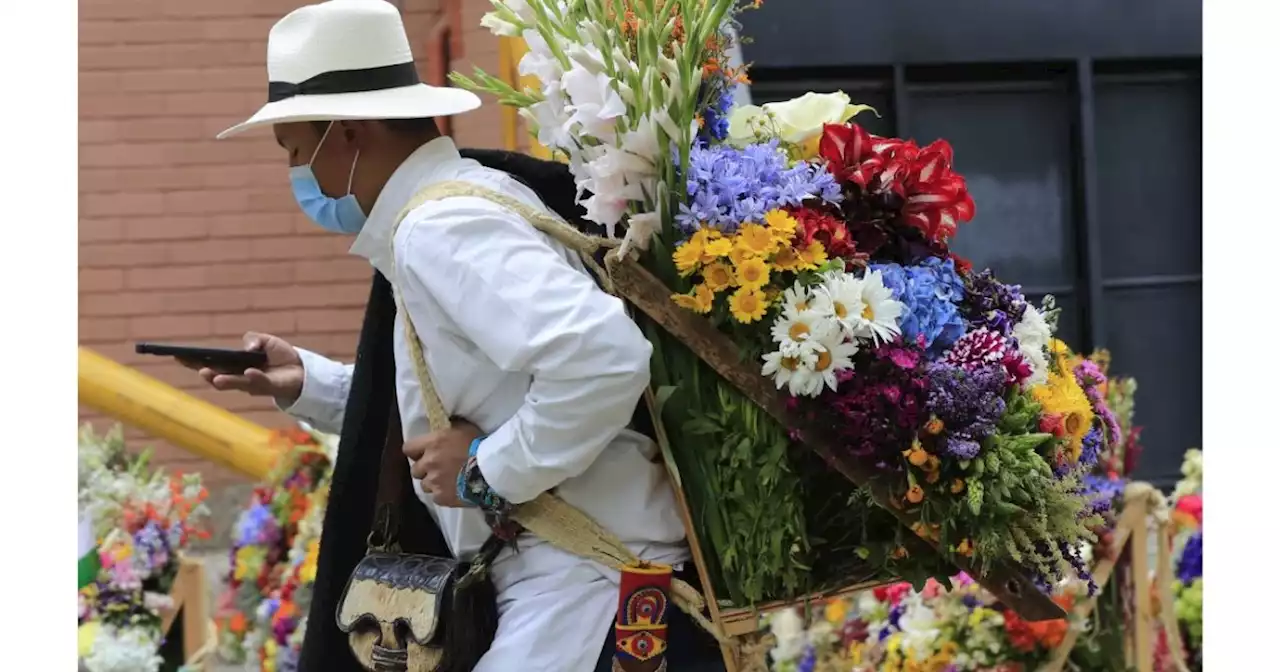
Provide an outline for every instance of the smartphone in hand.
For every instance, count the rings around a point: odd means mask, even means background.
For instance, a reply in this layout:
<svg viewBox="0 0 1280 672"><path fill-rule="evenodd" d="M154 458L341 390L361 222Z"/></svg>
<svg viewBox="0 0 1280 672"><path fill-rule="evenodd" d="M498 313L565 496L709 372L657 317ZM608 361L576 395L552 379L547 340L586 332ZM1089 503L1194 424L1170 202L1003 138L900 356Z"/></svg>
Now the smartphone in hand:
<svg viewBox="0 0 1280 672"><path fill-rule="evenodd" d="M134 350L140 354L171 357L188 362L200 364L222 374L241 375L248 369L265 369L267 365L267 354L261 351L240 350L169 344L147 343L137 343Z"/></svg>

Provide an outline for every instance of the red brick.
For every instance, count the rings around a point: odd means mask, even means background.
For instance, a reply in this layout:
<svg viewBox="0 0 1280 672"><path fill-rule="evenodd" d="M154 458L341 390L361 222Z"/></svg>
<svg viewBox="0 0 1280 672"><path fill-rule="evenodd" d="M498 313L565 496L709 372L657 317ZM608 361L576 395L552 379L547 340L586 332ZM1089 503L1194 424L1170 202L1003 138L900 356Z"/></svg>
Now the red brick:
<svg viewBox="0 0 1280 672"><path fill-rule="evenodd" d="M248 310L252 306L253 290L242 288L229 288L204 289L180 292L166 292L164 299L164 312L172 315L189 313L208 314Z"/></svg>
<svg viewBox="0 0 1280 672"><path fill-rule="evenodd" d="M289 189L287 164L283 159L275 162L256 164L234 165L213 165L199 168L203 180L201 186L207 188L242 188L249 187L266 188L275 186L287 193L291 193Z"/></svg>
<svg viewBox="0 0 1280 672"><path fill-rule="evenodd" d="M207 285L211 287L267 287L293 284L295 280L295 270L291 262L241 262L243 263L212 265L208 266Z"/></svg>
<svg viewBox="0 0 1280 672"><path fill-rule="evenodd" d="M289 237L285 238L264 238L253 241L250 257L254 259L263 260L281 260L339 258L346 255L351 243L348 238L331 234L322 237L308 238Z"/></svg>
<svg viewBox="0 0 1280 672"><path fill-rule="evenodd" d="M120 269L102 269L82 268L79 272L79 280L78 284L80 292L103 292L118 291L124 287L124 271Z"/></svg>
<svg viewBox="0 0 1280 672"><path fill-rule="evenodd" d="M86 194L81 200L80 206L82 215L87 217L159 214L164 211L165 199L161 194L149 193L124 193L98 194Z"/></svg>
<svg viewBox="0 0 1280 672"><path fill-rule="evenodd" d="M199 167L151 168L90 168L82 166L79 172L79 181L81 193L101 193L138 190L149 191L164 191L180 189L193 189L202 187L204 183L203 169Z"/></svg>
<svg viewBox="0 0 1280 672"><path fill-rule="evenodd" d="M347 333L360 328L364 312L363 306L358 308L339 310L334 309L300 310L296 312L297 330L301 333L329 333L336 332ZM367 288L365 292L367 297Z"/></svg>
<svg viewBox="0 0 1280 672"><path fill-rule="evenodd" d="M185 241L169 243L166 249L166 260L176 264L189 264L243 261L250 258L254 239L213 239L206 241Z"/></svg>
<svg viewBox="0 0 1280 672"><path fill-rule="evenodd" d="M296 311L288 310L280 311L255 311L248 313L235 313L214 316L213 331L214 335L240 336L249 331L253 331L278 335L296 333L298 326Z"/></svg>
<svg viewBox="0 0 1280 672"><path fill-rule="evenodd" d="M131 337L143 340L161 340L173 338L182 338L186 339L206 336L211 332L212 321L210 316L197 314L183 315L160 314L149 316L131 318L129 326Z"/></svg>
<svg viewBox="0 0 1280 672"><path fill-rule="evenodd" d="M144 117L165 111L168 96L164 94L125 94L115 92L88 95L80 98L80 113L83 118L113 118Z"/></svg>
<svg viewBox="0 0 1280 672"><path fill-rule="evenodd" d="M126 238L130 240L177 240L200 239L208 237L209 233L208 221L201 217L166 217L141 217L127 220L125 228Z"/></svg>
<svg viewBox="0 0 1280 672"><path fill-rule="evenodd" d="M126 286L134 290L150 290L159 289L164 290L203 287L207 285L208 270L207 266L175 266L173 267L157 267L129 269L126 273Z"/></svg>
<svg viewBox="0 0 1280 672"><path fill-rule="evenodd" d="M79 299L79 311L81 316L137 316L157 314L163 310L164 304L162 295L154 293L119 292L108 294L82 294Z"/></svg>
<svg viewBox="0 0 1280 672"><path fill-rule="evenodd" d="M165 212L176 214L210 214L244 212L249 211L250 197L244 190L223 190L215 191L203 189L201 190L167 192L163 197Z"/></svg>
<svg viewBox="0 0 1280 672"><path fill-rule="evenodd" d="M220 237L269 237L287 235L293 232L295 219L302 217L299 213L245 213L243 214L210 216L206 218L211 234Z"/></svg>
<svg viewBox="0 0 1280 672"><path fill-rule="evenodd" d="M121 240L124 235L124 220L118 219L86 218L80 218L78 228L79 240L81 244Z"/></svg>
<svg viewBox="0 0 1280 672"><path fill-rule="evenodd" d="M148 265L159 265L168 263L171 255L168 247L163 243L86 243L82 241L80 247L80 266L85 267L130 267ZM174 259L175 264L182 260Z"/></svg>
<svg viewBox="0 0 1280 672"><path fill-rule="evenodd" d="M324 283L344 280L361 281L368 281L372 276L372 269L367 261L354 257L347 259L338 259L327 261L319 261L301 260L295 263L295 278L298 283L310 283L317 282Z"/></svg>
<svg viewBox="0 0 1280 672"><path fill-rule="evenodd" d="M144 166L161 166L166 164L166 146L158 144L124 143L113 142L109 143L84 145L79 152L79 164L82 169L103 167L116 168Z"/></svg>
<svg viewBox="0 0 1280 672"><path fill-rule="evenodd" d="M90 344L105 341L118 341L129 338L128 320L124 318L104 318L82 317L79 321L78 341L82 344Z"/></svg>
<svg viewBox="0 0 1280 672"><path fill-rule="evenodd" d="M276 288L265 288L256 291L253 300L253 308L266 308L319 307L330 308L363 306L368 296L368 287L361 283L327 285L298 285Z"/></svg>
<svg viewBox="0 0 1280 672"><path fill-rule="evenodd" d="M162 12L168 0L96 0L92 2L85 2L79 3L79 15L82 24L87 19L124 19L152 17Z"/></svg>

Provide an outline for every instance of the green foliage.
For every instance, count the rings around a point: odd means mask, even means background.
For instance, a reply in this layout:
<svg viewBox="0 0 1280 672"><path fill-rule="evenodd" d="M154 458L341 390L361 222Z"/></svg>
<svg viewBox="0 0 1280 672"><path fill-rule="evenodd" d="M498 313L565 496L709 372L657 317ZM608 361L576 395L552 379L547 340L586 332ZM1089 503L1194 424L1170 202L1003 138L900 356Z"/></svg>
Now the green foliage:
<svg viewBox="0 0 1280 672"><path fill-rule="evenodd" d="M730 598L739 603L754 603L771 596L793 594L803 586L809 569L806 557L809 549L805 531L799 478L789 466L788 454L790 443L783 429L750 401L742 398L725 383L717 381L715 411L692 411L683 431L685 436L694 437L706 462L703 471L726 523L723 544L715 549L727 582Z"/></svg>
<svg viewBox="0 0 1280 672"><path fill-rule="evenodd" d="M965 539L970 539L978 569L985 572L996 560L1007 559L1033 567L1045 575L1070 571L1070 565L1056 542L1072 544L1095 540L1090 528L1103 522L1097 515L1084 516L1085 502L1078 497L1080 483L1077 476L1056 479L1042 452L1052 454L1055 438L1036 430L1041 407L1027 394L1015 392L1008 399L1005 413L997 424L996 432L984 440L980 456L963 464L964 495L959 497L932 496L925 508L925 518L941 524L941 540L951 548Z"/></svg>

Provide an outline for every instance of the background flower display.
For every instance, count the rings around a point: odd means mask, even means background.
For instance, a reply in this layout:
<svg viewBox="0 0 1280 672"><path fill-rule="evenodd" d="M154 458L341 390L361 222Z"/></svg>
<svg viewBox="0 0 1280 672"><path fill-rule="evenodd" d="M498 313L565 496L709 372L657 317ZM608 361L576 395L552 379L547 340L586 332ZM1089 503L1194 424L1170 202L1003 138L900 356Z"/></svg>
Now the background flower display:
<svg viewBox="0 0 1280 672"><path fill-rule="evenodd" d="M235 522L227 587L219 602L220 643L218 652L223 659L268 672L295 670L317 559L321 525L327 500L332 461L336 453L337 438L305 427L279 432L275 438L283 453L269 481L255 489L248 505Z"/></svg>
<svg viewBox="0 0 1280 672"><path fill-rule="evenodd" d="M830 601L808 614L809 626L800 612L790 610L777 613L770 619L769 629L775 643L770 655L772 671L784 672L1032 672L1048 661L1071 629L1082 625L1063 619L1030 623L1002 605L963 573L952 578L950 590L931 579L921 592L904 583L881 587L853 598ZM1088 588L1081 583L1064 583L1055 590L1054 600L1068 612Z"/></svg>
<svg viewBox="0 0 1280 672"><path fill-rule="evenodd" d="M1181 478L1175 489L1175 503L1172 518L1176 527L1174 537L1175 577L1174 582L1175 610L1187 659L1186 664L1193 670L1203 669L1203 525L1202 496L1203 457L1201 451L1193 449L1185 453ZM1168 645L1161 639L1159 652L1161 657L1169 656ZM1163 669L1175 669L1170 660Z"/></svg>
<svg viewBox="0 0 1280 672"><path fill-rule="evenodd" d="M674 304L709 321L782 397L790 421L780 422L715 373L690 347L639 314L638 319L654 346L653 383L664 430L664 455L680 476L717 595L739 606L867 579L907 578L917 585L954 573L954 560L984 571L997 563L1019 565L1046 593L1064 577L1088 574L1081 550L1102 523L1084 477L1123 436L1106 400L1106 378L1095 362L1075 356L1053 337L1057 315L1051 299L1038 306L989 270L976 271L950 251L950 240L976 211L949 144L873 136L853 119L873 112L842 93L814 94L764 106L733 107L731 93L747 76L724 65L737 7L733 1L497 0L483 23L498 34L522 36L529 47L518 68L539 84L518 90L481 72L454 81L518 107L544 144L565 159L577 182L585 218L621 242L620 256L637 250L645 268L668 287ZM815 455L804 439L824 435L833 453ZM930 540L940 553L913 551L912 536ZM868 474L856 488L844 473Z"/></svg>
<svg viewBox="0 0 1280 672"><path fill-rule="evenodd" d="M78 457L80 509L89 522L99 561L96 575L79 592L79 615L82 665L90 672L148 672L179 669L183 661L167 661L159 653L166 633L161 632L162 611L173 605L168 593L177 574L179 555L193 539L208 536L201 524L209 512L204 504L207 494L198 475L169 475L149 467L149 450L138 454L127 452L120 426L101 436L85 425L80 434Z"/></svg>

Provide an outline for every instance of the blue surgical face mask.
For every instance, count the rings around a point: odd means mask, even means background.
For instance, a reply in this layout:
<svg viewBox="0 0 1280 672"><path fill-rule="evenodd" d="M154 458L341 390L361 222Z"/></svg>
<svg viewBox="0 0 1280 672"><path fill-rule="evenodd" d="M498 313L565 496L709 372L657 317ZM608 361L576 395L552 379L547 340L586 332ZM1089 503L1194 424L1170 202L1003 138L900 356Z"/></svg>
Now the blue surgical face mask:
<svg viewBox="0 0 1280 672"><path fill-rule="evenodd" d="M290 168L290 178L293 194L302 211L314 222L325 229L336 233L355 234L360 231L366 220L366 215L361 208L356 198L351 192L351 186L359 156L357 152L350 171L346 196L339 198L331 198L323 193L311 167L333 125L331 121L308 164Z"/></svg>

